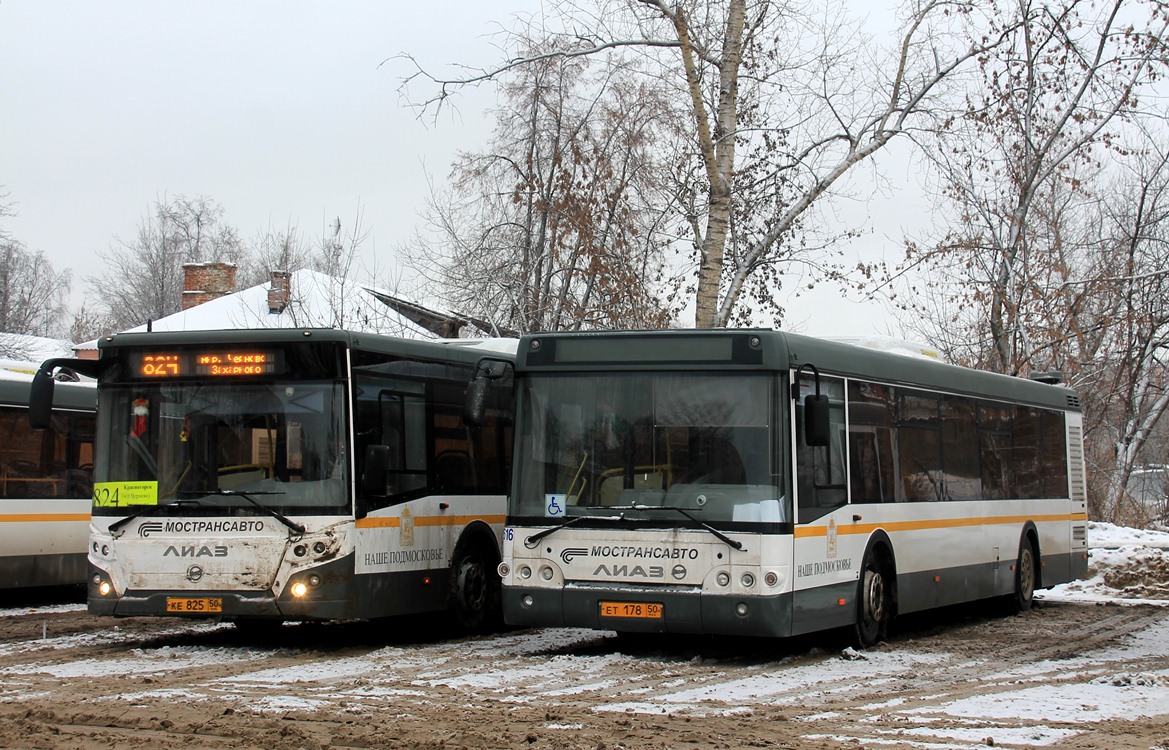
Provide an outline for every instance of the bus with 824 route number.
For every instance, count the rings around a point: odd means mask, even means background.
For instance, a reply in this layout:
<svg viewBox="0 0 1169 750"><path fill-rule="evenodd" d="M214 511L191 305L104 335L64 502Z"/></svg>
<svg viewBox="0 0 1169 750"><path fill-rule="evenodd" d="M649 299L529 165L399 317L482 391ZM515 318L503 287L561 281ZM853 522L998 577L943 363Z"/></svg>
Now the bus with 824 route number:
<svg viewBox="0 0 1169 750"><path fill-rule="evenodd" d="M992 597L1020 609L1030 607L1034 591L1084 575L1087 563L1086 508L1081 408L1076 392L1056 384L987 373L899 354L769 330L690 330L530 335L521 339L514 365L516 389L516 453L501 567L505 621L517 626L575 626L638 633L665 632L783 637L833 628L850 628L862 647L880 641L894 615Z"/></svg>
<svg viewBox="0 0 1169 750"><path fill-rule="evenodd" d="M510 362L515 340L418 341L329 329L123 333L100 340L98 360L46 360L34 380L33 406L51 403L52 373L63 366L98 378L98 400L92 514L88 553L88 608L92 614L119 616L181 616L228 620L244 627L277 624L286 620L338 620L445 611L467 629L484 629L498 619L500 543L512 442L512 384L498 381L481 396L486 416L473 428L462 421L465 391L483 354Z"/></svg>

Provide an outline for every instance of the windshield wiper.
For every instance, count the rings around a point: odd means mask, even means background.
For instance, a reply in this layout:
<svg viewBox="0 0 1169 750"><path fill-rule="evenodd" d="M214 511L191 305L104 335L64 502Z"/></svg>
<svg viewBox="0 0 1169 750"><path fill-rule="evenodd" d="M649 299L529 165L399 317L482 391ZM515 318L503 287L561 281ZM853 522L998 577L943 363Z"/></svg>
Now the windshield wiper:
<svg viewBox="0 0 1169 750"><path fill-rule="evenodd" d="M182 499L163 504L148 505L137 511L111 524L106 531L113 534L132 521L143 516L150 515L159 511L170 507L185 504L198 505L198 501Z"/></svg>
<svg viewBox="0 0 1169 750"><path fill-rule="evenodd" d="M250 504L276 519L300 536L306 533L305 527L293 521L286 516L275 510L265 506L248 495L281 495L286 493L273 491L255 491L248 493L224 489L218 489L209 491L181 491L180 495L203 496L240 497L246 500Z"/></svg>
<svg viewBox="0 0 1169 750"><path fill-rule="evenodd" d="M674 511L682 515L736 550L741 551L745 548L742 543L729 537L719 530L693 515L685 509L677 506L651 506L634 504L630 506L614 506L610 509L624 510L628 509L641 511L650 510L665 510Z"/></svg>
<svg viewBox="0 0 1169 750"><path fill-rule="evenodd" d="M539 541L548 536L589 516L585 516L581 515L568 519L556 526L544 530L524 539L524 545L529 549L534 548Z"/></svg>

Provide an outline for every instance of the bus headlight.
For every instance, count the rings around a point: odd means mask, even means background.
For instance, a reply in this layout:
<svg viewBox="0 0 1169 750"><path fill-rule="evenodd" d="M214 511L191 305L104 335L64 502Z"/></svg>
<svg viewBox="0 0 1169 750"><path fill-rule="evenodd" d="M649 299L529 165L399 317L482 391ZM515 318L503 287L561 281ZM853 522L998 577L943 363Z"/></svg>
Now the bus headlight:
<svg viewBox="0 0 1169 750"><path fill-rule="evenodd" d="M307 584L301 580L291 586L291 592L294 597L300 598L306 595L308 588Z"/></svg>
<svg viewBox="0 0 1169 750"><path fill-rule="evenodd" d="M729 573L725 571L719 571L716 576L716 582L719 586L724 587L728 586L730 582L731 578Z"/></svg>
<svg viewBox="0 0 1169 750"><path fill-rule="evenodd" d="M532 568L526 565L522 565L518 570L518 574L520 578L525 580L530 579L532 575Z"/></svg>
<svg viewBox="0 0 1169 750"><path fill-rule="evenodd" d="M510 566L505 562L501 562L497 568L497 574L502 578L506 578L509 574L511 570Z"/></svg>
<svg viewBox="0 0 1169 750"><path fill-rule="evenodd" d="M551 581L554 576L554 572L552 568L548 566L545 566L540 569L540 577L545 581Z"/></svg>
<svg viewBox="0 0 1169 750"><path fill-rule="evenodd" d="M97 587L99 594L104 597L109 595L112 591L112 584L107 580L101 580Z"/></svg>
<svg viewBox="0 0 1169 750"><path fill-rule="evenodd" d="M764 581L768 586L773 587L779 584L779 577L777 573L773 571L768 571L764 576Z"/></svg>
<svg viewBox="0 0 1169 750"><path fill-rule="evenodd" d="M754 586L756 580L754 575L749 572L744 572L741 577L741 583L744 588L750 588Z"/></svg>

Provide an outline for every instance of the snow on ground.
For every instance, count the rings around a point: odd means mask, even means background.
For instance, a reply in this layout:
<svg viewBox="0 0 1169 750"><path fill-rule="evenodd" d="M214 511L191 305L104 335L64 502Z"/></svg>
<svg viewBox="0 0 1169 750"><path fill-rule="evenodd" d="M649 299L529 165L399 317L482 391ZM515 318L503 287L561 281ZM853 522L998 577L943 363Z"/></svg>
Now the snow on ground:
<svg viewBox="0 0 1169 750"><path fill-rule="evenodd" d="M1121 527L1106 523L1090 522L1088 531L1089 551L1089 566L1087 579L1060 585L1048 590L1037 592L1037 598L1052 601L1104 602L1122 604L1136 602L1146 605L1169 606L1169 532Z"/></svg>
<svg viewBox="0 0 1169 750"><path fill-rule="evenodd" d="M1115 718L1169 715L1169 618L1124 639L1073 657L1042 660L1006 671L983 654L919 650L909 641L859 654L815 652L760 662L711 662L683 670L669 657L595 647L614 636L578 629L522 631L435 647L390 646L351 656L327 656L294 666L274 666L273 651L249 647L173 646L127 649L115 662L82 660L51 665L29 663L0 668L0 684L35 670L62 678L87 678L112 669L137 676L176 672L229 662L245 665L237 675L196 681L180 695L168 688L121 695L118 700L134 702L166 694L187 702L252 694L251 709L260 712L314 711L341 700L346 711L383 710L439 687L470 698L514 703L546 702L550 705L582 695L601 696L592 711L703 716L748 714L760 710L785 710L819 700L888 691L889 700L871 700L853 710L868 714L864 742L872 746L909 744L922 748L970 748L991 737L999 744L1034 747L1055 746L1083 729L1067 729ZM1043 601L1169 606L1169 533L1091 523L1088 578L1037 593ZM934 670L968 674L988 689L960 695L935 692L902 700L900 690ZM93 635L29 641L0 648L0 656L72 646ZM62 611L49 606L41 609L0 610L0 614ZM20 700L19 693L0 689L0 701ZM468 654L482 667L468 671ZM612 674L626 674L622 685L615 685ZM202 623L191 630L227 627ZM121 637L115 627L103 641ZM824 713L800 719L815 722ZM1022 716L1030 726L1016 726Z"/></svg>

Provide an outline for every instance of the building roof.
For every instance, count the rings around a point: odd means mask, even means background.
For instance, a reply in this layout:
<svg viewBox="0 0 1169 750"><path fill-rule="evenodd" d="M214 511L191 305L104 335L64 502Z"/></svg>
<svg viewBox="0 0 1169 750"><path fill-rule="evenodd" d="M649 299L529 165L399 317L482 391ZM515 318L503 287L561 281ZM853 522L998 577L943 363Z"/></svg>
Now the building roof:
<svg viewBox="0 0 1169 750"><path fill-rule="evenodd" d="M397 297L386 290L375 288L307 269L291 273L289 302L280 312L270 312L269 301L270 283L264 283L214 299L151 322L149 331L180 331L282 328L335 328L364 333L376 333L412 339L439 339L460 336L481 337L489 334L476 322L448 312L433 310ZM76 350L96 349L96 340L77 345ZM143 332L149 329L144 323L126 332Z"/></svg>

